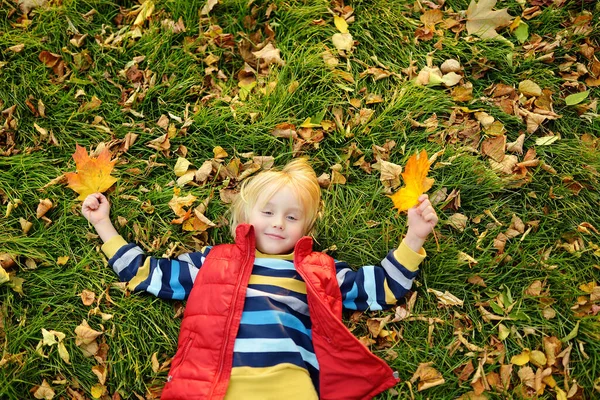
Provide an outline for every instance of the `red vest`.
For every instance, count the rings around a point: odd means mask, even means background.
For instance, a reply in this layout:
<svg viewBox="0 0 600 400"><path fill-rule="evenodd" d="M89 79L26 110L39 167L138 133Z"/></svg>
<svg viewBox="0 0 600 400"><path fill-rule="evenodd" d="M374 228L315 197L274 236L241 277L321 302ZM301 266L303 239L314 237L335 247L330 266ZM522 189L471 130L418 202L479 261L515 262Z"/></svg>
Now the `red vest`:
<svg viewBox="0 0 600 400"><path fill-rule="evenodd" d="M255 257L255 241L253 227L243 224L236 228L236 243L216 246L212 248L197 276L186 306L178 342L178 346L161 399L223 399L227 390L233 362L233 350L244 306L245 296ZM312 251L312 239L304 236L295 246L294 265L307 285L307 298L312 325L312 338L315 352L320 368L320 397L325 400L342 399L369 399L398 383L392 370L385 362L371 353L342 323L342 302L333 259L325 254Z"/></svg>

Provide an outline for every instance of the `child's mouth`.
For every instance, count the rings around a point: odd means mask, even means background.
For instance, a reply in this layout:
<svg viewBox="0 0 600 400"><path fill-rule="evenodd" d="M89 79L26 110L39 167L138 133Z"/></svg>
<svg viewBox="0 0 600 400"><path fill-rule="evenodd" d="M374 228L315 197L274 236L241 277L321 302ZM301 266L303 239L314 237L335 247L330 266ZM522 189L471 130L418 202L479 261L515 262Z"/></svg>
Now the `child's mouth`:
<svg viewBox="0 0 600 400"><path fill-rule="evenodd" d="M279 235L267 233L268 234L264 234L267 236L273 239L277 239L280 240L284 239L284 237Z"/></svg>

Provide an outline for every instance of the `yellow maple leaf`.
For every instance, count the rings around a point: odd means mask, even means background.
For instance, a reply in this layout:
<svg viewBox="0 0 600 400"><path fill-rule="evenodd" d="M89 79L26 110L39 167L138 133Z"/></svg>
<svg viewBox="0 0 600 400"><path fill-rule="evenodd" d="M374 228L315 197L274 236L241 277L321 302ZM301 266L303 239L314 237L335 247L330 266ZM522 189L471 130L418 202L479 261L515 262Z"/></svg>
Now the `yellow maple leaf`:
<svg viewBox="0 0 600 400"><path fill-rule="evenodd" d="M89 157L87 150L83 147L77 145L73 158L76 163L76 168L77 172L72 172L64 173L68 181L67 186L79 194L78 200L83 200L90 194L106 191L118 180L110 175L117 160L110 161L111 154L107 148L103 149L97 157Z"/></svg>
<svg viewBox="0 0 600 400"><path fill-rule="evenodd" d="M434 179L427 177L430 166L426 151L423 150L418 154L411 156L406 165L403 173L401 174L405 184L406 185L389 197L391 198L394 204L394 208L396 208L400 211L406 211L416 205L417 205L419 196L429 190L434 183Z"/></svg>

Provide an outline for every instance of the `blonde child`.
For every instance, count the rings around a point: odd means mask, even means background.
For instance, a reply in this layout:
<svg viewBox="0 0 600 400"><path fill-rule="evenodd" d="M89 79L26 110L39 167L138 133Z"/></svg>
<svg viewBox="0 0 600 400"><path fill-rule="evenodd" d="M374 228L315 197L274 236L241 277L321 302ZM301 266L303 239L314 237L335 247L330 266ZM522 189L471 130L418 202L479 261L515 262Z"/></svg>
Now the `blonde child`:
<svg viewBox="0 0 600 400"><path fill-rule="evenodd" d="M134 291L144 290L165 299L187 299L177 349L161 399L368 399L397 384L397 376L384 361L376 357L350 333L341 320L342 308L354 310L379 310L393 306L410 288L425 253L421 246L439 220L427 197L421 196L419 204L408 212L408 231L400 246L388 254L378 266L366 266L354 271L345 263L313 250L311 238L306 236L316 223L320 201L320 189L314 171L304 159L296 159L280 170L264 171L244 183L231 208L231 227L236 243L206 247L198 252L184 254L174 259L148 258L136 244L129 244L119 235L110 221L108 200L100 193L88 196L82 206L83 215L94 227L104 243L102 248L115 272Z"/></svg>

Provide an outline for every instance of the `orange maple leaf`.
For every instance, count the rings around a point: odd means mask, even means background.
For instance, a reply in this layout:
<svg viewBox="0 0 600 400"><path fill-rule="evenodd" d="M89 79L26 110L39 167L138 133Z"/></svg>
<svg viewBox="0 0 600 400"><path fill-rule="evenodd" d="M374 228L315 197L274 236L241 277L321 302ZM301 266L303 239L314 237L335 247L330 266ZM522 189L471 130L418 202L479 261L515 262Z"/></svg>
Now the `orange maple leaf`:
<svg viewBox="0 0 600 400"><path fill-rule="evenodd" d="M396 208L400 211L405 211L416 205L417 205L419 196L429 190L435 181L431 178L427 178L430 166L426 151L422 150L421 152L410 157L401 175L406 185L389 197L391 198L394 204L394 208Z"/></svg>
<svg viewBox="0 0 600 400"><path fill-rule="evenodd" d="M73 158L76 163L76 168L77 172L71 172L65 173L68 182L67 186L79 194L78 200L83 200L90 194L106 191L118 180L110 175L117 160L110 161L111 154L107 148L101 151L97 157L89 157L87 150L83 147L77 145Z"/></svg>

